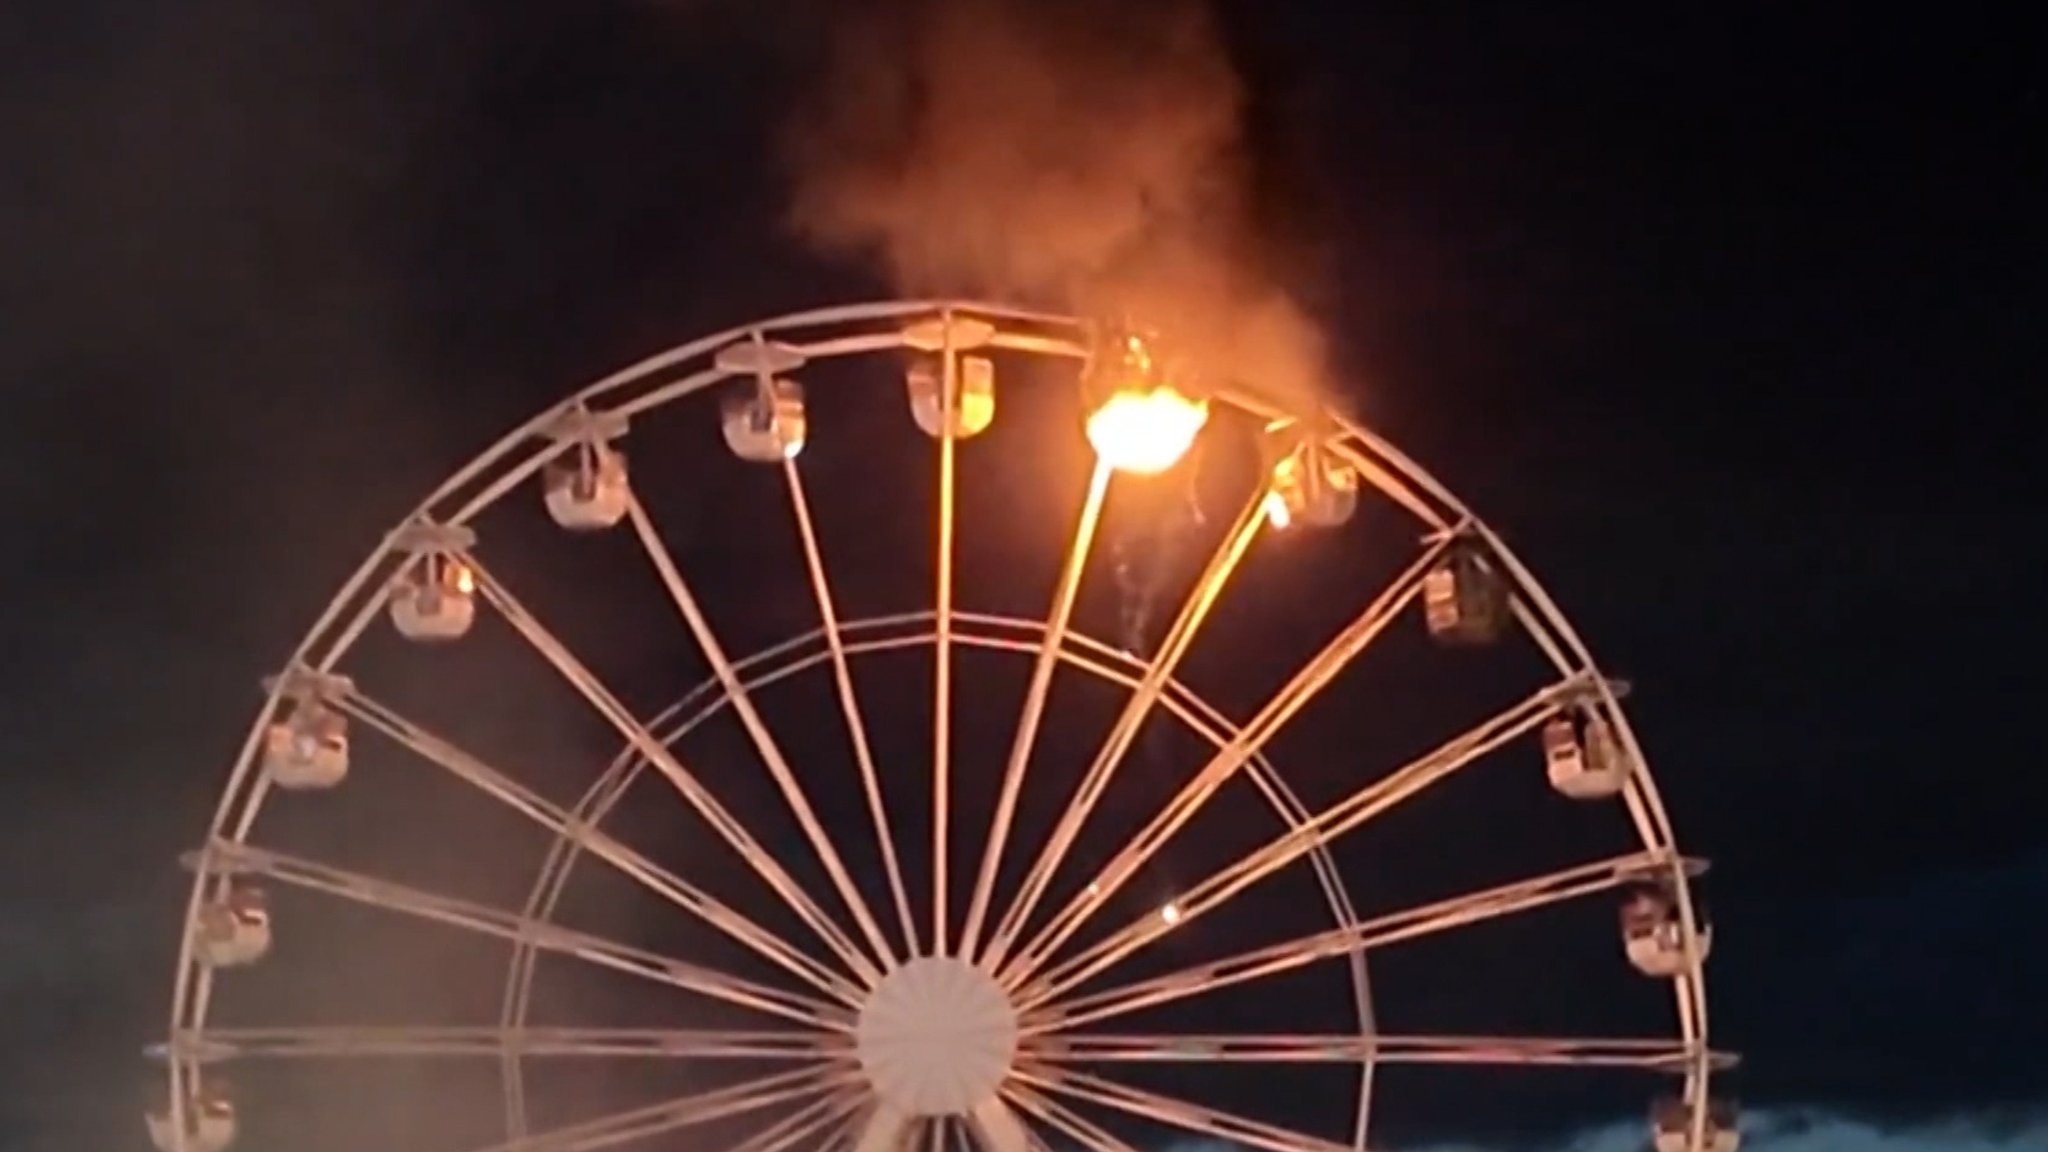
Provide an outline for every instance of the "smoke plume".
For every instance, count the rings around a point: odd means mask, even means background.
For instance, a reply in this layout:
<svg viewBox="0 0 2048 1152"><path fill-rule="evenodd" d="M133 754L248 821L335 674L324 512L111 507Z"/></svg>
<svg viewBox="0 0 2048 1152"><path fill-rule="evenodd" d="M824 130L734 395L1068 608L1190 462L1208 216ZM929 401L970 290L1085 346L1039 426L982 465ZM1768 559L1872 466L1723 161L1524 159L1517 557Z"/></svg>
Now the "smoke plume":
<svg viewBox="0 0 2048 1152"><path fill-rule="evenodd" d="M1159 329L1204 371L1295 397L1321 393L1323 350L1319 329L1272 276L1252 205L1253 161L1245 131L1246 90L1208 6L1198 0L896 0L839 16L819 85L792 122L787 151L794 180L791 220L799 236L825 252L874 261L904 293L1002 296Z"/></svg>

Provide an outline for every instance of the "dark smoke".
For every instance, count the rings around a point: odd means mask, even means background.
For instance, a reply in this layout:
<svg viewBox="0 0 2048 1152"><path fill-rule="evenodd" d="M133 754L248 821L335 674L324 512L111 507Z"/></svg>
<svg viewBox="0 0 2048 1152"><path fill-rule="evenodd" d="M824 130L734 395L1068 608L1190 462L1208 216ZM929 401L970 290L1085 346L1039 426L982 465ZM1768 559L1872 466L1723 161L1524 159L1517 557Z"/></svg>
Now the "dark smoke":
<svg viewBox="0 0 2048 1152"><path fill-rule="evenodd" d="M1092 316L1126 317L1160 330L1207 371L1281 394L1322 394L1323 342L1318 328L1270 273L1270 240L1254 222L1255 164L1246 131L1247 90L1208 5L1194 0L898 0L840 16L818 86L791 125L786 150L794 180L791 220L800 236L824 251L875 261L904 293L988 295L1064 307Z"/></svg>

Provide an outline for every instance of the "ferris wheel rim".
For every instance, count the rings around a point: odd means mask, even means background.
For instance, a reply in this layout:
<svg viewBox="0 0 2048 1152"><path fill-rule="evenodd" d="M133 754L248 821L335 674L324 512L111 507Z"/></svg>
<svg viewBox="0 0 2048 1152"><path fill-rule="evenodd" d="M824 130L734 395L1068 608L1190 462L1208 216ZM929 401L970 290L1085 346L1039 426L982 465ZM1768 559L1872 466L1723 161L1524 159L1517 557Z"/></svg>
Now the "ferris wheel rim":
<svg viewBox="0 0 2048 1152"><path fill-rule="evenodd" d="M586 386L512 430L448 477L400 525L424 520L542 436L548 421L565 409L619 393L741 339L829 325L870 323L934 314L985 317L1054 330L1054 335L1030 334L994 346L1048 355L1080 356L1084 346L1072 337L1088 329L1086 320L967 300L897 300L797 312L738 326L669 348ZM1327 409L1318 414L1341 432L1331 450L1359 468L1376 487L1435 531L1472 531L1498 557L1515 590L1515 611L1555 666L1590 671L1598 667L1567 618L1510 548L1435 478L1366 426ZM1628 782L1625 800L1645 846L1657 845L1669 860L1686 965L1673 982L1682 1036L1700 1055L1686 1074L1686 1096L1693 1105L1694 1146L1702 1146L1709 1072L1702 930L1667 812L1629 718L1604 679L1591 681L1620 741L1641 768ZM280 702L274 689L258 711L212 819L209 840L247 838L268 784L254 768L258 741ZM346 582L296 648L288 665L330 670L352 647L356 635L347 633L317 660L308 660L395 554L394 539L387 536ZM175 1033L194 1007L203 1021L213 975L192 956L192 928L211 884L220 880L200 870L190 889L173 996L172 1025ZM548 463L556 452L536 448L466 500L443 522L465 524ZM690 374L621 407L635 413L683 399L736 374L708 368ZM904 347L899 333L836 337L810 347L813 359L824 359ZM1287 410L1252 390L1218 389L1217 399L1266 417L1287 416ZM374 591L358 611L354 634L382 603ZM169 1060L174 1109L180 1069Z"/></svg>

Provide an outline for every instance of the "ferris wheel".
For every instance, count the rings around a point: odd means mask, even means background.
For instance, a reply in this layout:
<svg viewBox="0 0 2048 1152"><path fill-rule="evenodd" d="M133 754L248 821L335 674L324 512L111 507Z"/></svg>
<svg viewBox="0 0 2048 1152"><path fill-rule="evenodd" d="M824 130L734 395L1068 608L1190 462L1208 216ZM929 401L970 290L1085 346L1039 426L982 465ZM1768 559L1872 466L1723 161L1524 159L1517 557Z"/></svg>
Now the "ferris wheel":
<svg viewBox="0 0 2048 1152"><path fill-rule="evenodd" d="M1640 1074L1655 1152L1735 1152L1735 1107L1710 1086L1734 1058L1709 1048L1703 968L1711 941L1693 881L1612 680L1500 537L1389 443L1353 421L1188 369L1146 332L972 302L902 301L790 314L680 345L578 391L461 468L386 537L275 673L205 839L185 862L195 872L147 1128L160 1152L223 1152L238 1138L297 1147L303 1099L328 1091L367 1126L385 1109L360 1068L399 1067L406 1085L456 1066L477 1098L429 1092L457 1152L583 1152L685 1135L741 1152L1154 1151L1167 1132L1273 1152L1364 1152L1398 1069L1451 1069L1480 1076ZM1426 942L1590 904L1603 928L1587 966L1659 992L1655 1027L1625 1037L1388 1028L1400 994L1367 978ZM1346 844L1482 774L1501 788L1536 782L1516 822L1611 829L1621 846L1549 868L1429 889L1434 858L1406 858L1399 903L1347 888ZM1235 504L1162 605L1158 635L1098 638L1106 536L1164 512L1141 501L1223 439L1252 463L1207 481ZM633 703L563 615L613 601L602 588L549 607L525 559L540 549L600 549L637 569L661 608L598 634L685 651L710 674L666 709ZM1506 703L1321 707L1403 636L1457 664L1445 686L1516 684ZM387 846L354 804L379 791L403 809L432 781L439 831L418 838L502 895L486 901L357 862ZM455 952L404 962L372 985L434 984L401 1018L359 1018L317 971L406 954L407 933L476 944L489 967L457 974ZM474 742L558 706L598 726L618 752L609 765L559 764L559 750ZM1336 614L1321 623L1288 584L1342 536L1389 563L1384 578L1324 567ZM1464 708L1471 718L1385 763L1358 763L1374 726ZM991 610L986 591L1034 549L1050 553L1032 614ZM534 700L461 682L519 649L558 695ZM451 813L468 804L533 835L531 855L467 840ZM828 512L863 500L899 513L832 537ZM702 528L682 547L649 510L664 493ZM842 431L862 443L821 486L813 463ZM652 903L628 916L588 887L602 881ZM1076 498L1053 517L1020 477L1049 475L1044 488ZM881 536L909 524L922 547L907 561ZM916 604L865 614L864 604L912 585ZM375 931L325 927L342 908L374 917ZM436 724L401 696L484 722ZM1284 748L1313 712L1332 736ZM622 1101L659 1077L681 1078L656 1100ZM798 589L808 623L774 635ZM692 821L687 835L650 831L667 813ZM447 1019L484 994L496 1016ZM1064 549L1036 525L1069 517ZM1149 563L1166 545L1154 537L1125 556Z"/></svg>

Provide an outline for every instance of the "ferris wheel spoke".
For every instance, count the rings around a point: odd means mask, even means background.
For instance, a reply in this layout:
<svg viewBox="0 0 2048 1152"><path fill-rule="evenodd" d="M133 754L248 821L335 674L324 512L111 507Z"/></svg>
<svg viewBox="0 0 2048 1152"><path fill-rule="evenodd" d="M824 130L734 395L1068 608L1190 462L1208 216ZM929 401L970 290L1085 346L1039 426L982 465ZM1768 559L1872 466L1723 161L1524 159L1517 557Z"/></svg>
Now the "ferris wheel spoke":
<svg viewBox="0 0 2048 1152"><path fill-rule="evenodd" d="M1613 857L1368 919L1359 923L1288 940L1095 993L1056 1002L1023 1023L1027 1035L1072 1028L1288 972L1325 959L1333 959L1617 889L1670 870L1671 859L1662 852L1644 851Z"/></svg>
<svg viewBox="0 0 2048 1152"><path fill-rule="evenodd" d="M812 806L780 746L755 707L749 693L643 505L634 497L627 501L628 518L671 599L727 695L728 700L828 874L842 901L846 904L876 957L887 967L898 959ZM879 973L867 973L873 980Z"/></svg>
<svg viewBox="0 0 2048 1152"><path fill-rule="evenodd" d="M816 1032L632 1028L508 1027L379 1027L311 1026L287 1027L192 1029L179 1034L155 1053L191 1063L276 1060L412 1058L628 1058L815 1062L851 1055L851 1044L843 1036Z"/></svg>
<svg viewBox="0 0 2048 1152"><path fill-rule="evenodd" d="M1271 738L1353 660L1365 651L1419 592L1424 579L1448 543L1440 540L1429 548L1381 592L1345 629L1297 672L1223 748L1111 859L1091 885L1064 909L1018 954L1005 971L1006 984L1013 989L1022 985L1177 832L1190 821L1213 794L1260 753Z"/></svg>
<svg viewBox="0 0 2048 1152"><path fill-rule="evenodd" d="M205 870L240 876L254 876L405 915L468 930L580 960L829 1031L843 1033L852 1027L847 1014L825 1003L585 933L465 901L246 844L217 839L192 861Z"/></svg>
<svg viewBox="0 0 2048 1152"><path fill-rule="evenodd" d="M1560 712L1566 697L1583 690L1583 678L1575 677L1545 688L1406 765L1364 787L1209 876L1175 900L1178 914L1170 925L1164 917L1148 914L1043 975L1020 999L1027 1010L1093 976L1170 931L1219 906L1239 892L1443 780L1484 755L1531 732Z"/></svg>
<svg viewBox="0 0 2048 1152"><path fill-rule="evenodd" d="M657 1136L722 1119L793 1103L830 1092L839 1085L821 1070L809 1069L766 1077L731 1087L688 1095L492 1145L474 1152L585 1152ZM829 1095L794 1114L786 1123L829 1112L834 1100Z"/></svg>
<svg viewBox="0 0 2048 1152"><path fill-rule="evenodd" d="M472 556L461 557L475 576L478 589L493 606L669 783L855 974L871 982L880 977L872 963L805 892L766 848L727 810L656 736L486 569Z"/></svg>
<svg viewBox="0 0 2048 1152"><path fill-rule="evenodd" d="M1025 877L1016 898L999 923L982 963L1000 971L1005 957L1027 925L1030 916L1120 764L1235 569L1265 522L1265 493L1250 501L1197 580L1140 680L1062 814L1051 836L1043 843ZM1048 639L1048 651L1058 651Z"/></svg>
<svg viewBox="0 0 2048 1152"><path fill-rule="evenodd" d="M971 959L978 946L981 927L991 899L1001 858L1014 817L1015 809L1042 721L1053 675L1059 665L1079 588L1086 571L1112 472L1107 464L1096 463L1048 615L1043 640L1038 651L1005 770L996 810L985 845L970 908L960 939L960 956Z"/></svg>
<svg viewBox="0 0 2048 1152"><path fill-rule="evenodd" d="M1355 1152L1350 1145L1316 1137L1176 1098L1114 1082L1095 1075L1071 1070L1040 1067L1018 1070L1016 1078L1028 1084L1073 1099L1082 1100L1131 1115L1177 1127L1193 1133L1272 1152Z"/></svg>
<svg viewBox="0 0 2048 1152"><path fill-rule="evenodd" d="M858 990L843 978L726 903L662 867L587 822L577 818L461 748L352 688L334 698L334 706L516 811L562 840L572 843L712 927L742 943L818 990L853 1008L862 1002Z"/></svg>
<svg viewBox="0 0 2048 1152"><path fill-rule="evenodd" d="M918 953L918 933L881 785L855 689L819 541L813 522L797 462L792 458L783 466L819 613L841 707L850 736L869 811L909 955Z"/></svg>
<svg viewBox="0 0 2048 1152"><path fill-rule="evenodd" d="M1139 1152L1133 1146L1058 1101L1018 1083L1013 1083L1005 1088L1004 1095L1021 1109L1075 1142L1086 1152ZM1031 1144L1042 1149L1044 1142L1034 1138Z"/></svg>
<svg viewBox="0 0 2048 1152"><path fill-rule="evenodd" d="M729 1152L780 1152L806 1145L821 1149L844 1147L850 1117L857 1111L860 1098L858 1091L850 1086L842 1086L834 1095L813 1104L732 1147Z"/></svg>
<svg viewBox="0 0 2048 1152"><path fill-rule="evenodd" d="M1670 1038L1567 1038L1412 1035L1217 1034L1211 1035L1082 1034L1042 1038L1026 1044L1019 1055L1054 1064L1231 1062L1253 1064L1360 1063L1497 1066L1630 1068L1665 1073L1683 1073L1695 1065L1700 1051L1698 1046ZM1711 1054L1717 1067L1732 1064L1732 1056Z"/></svg>
<svg viewBox="0 0 2048 1152"><path fill-rule="evenodd" d="M932 727L932 955L948 955L950 904L949 887L952 688L958 436L955 421L960 369L954 346L954 315L949 309L941 315L941 376L936 505L934 604L934 677Z"/></svg>

